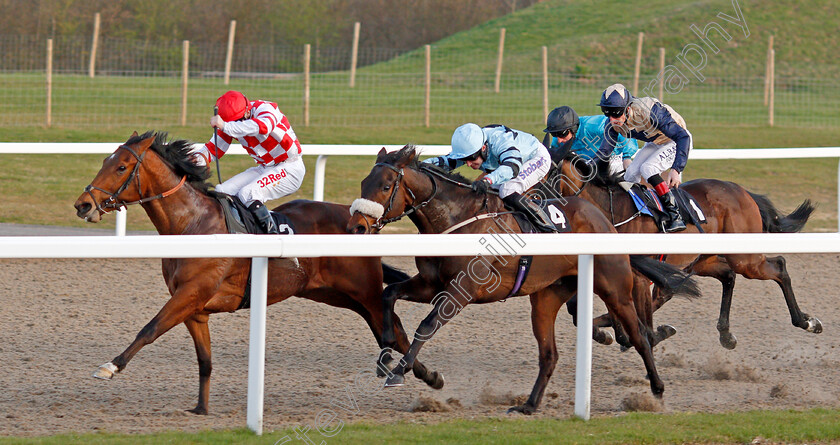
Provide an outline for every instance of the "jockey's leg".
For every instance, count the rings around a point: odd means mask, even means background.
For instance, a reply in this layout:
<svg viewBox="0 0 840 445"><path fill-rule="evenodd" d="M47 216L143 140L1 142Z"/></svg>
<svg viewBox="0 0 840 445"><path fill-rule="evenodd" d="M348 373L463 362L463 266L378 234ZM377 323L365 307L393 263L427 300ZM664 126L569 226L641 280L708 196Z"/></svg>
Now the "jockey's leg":
<svg viewBox="0 0 840 445"><path fill-rule="evenodd" d="M660 175L656 174L647 179L650 184L654 187L662 203L664 209L669 217L669 221L665 227L665 231L669 233L685 230L686 226L680 214L673 191L671 191Z"/></svg>

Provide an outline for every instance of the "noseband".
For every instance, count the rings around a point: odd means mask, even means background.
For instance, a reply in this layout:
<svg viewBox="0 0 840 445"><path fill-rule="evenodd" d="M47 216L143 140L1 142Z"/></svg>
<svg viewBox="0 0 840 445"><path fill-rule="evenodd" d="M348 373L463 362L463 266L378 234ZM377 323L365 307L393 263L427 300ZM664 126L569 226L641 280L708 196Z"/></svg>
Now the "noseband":
<svg viewBox="0 0 840 445"><path fill-rule="evenodd" d="M383 218L388 214L392 207L399 187L404 177L404 172L402 168L397 168L391 164L383 163L376 163L375 166L383 166L389 168L397 173L397 178L395 179L391 194L388 201L388 205L383 212L371 226L371 229L380 230L387 224L401 219L428 204L437 194L437 186L436 182L432 176L424 170L419 170L430 178L433 190L429 197L417 205L406 205L405 209L400 215L390 218ZM412 203L417 200L412 190L407 187L405 188L411 198Z"/></svg>
<svg viewBox="0 0 840 445"><path fill-rule="evenodd" d="M141 188L140 177L138 173L143 160L148 150L139 156L131 147L122 144L119 148L125 149L135 157L137 161L132 171L124 183L113 193L90 184L84 188L84 192L88 194L99 212L104 214L116 209L130 205L143 203L169 196L183 186L186 180L186 174L181 180L177 186L170 190L151 197L143 198ZM132 202L118 201L118 197L122 192L126 190L131 182L136 176L137 191L141 199ZM109 198L100 205L93 195L91 190L97 190L109 196Z"/></svg>

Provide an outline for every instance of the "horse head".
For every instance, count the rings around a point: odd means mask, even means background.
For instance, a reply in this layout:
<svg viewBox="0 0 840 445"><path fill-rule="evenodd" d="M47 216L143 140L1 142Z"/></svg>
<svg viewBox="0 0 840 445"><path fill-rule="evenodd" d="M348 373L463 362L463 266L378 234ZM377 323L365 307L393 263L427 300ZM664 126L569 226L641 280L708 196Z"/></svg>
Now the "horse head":
<svg viewBox="0 0 840 445"><path fill-rule="evenodd" d="M414 145L407 145L397 152L387 153L384 148L379 152L376 162L369 175L361 182L361 197L354 202L350 209L352 216L348 224L348 232L357 234L378 232L385 225L406 216L411 217L421 232L434 232L450 226L453 220L457 222L467 213L475 213L477 207L485 207L487 203L487 193L480 201L470 187L471 181L458 174L447 171L432 164L420 163ZM421 214L425 215L422 222L417 220Z"/></svg>
<svg viewBox="0 0 840 445"><path fill-rule="evenodd" d="M191 144L187 141L177 141L166 143L166 133L147 132L141 136L135 131L130 138L103 161L103 166L74 204L78 217L93 223L98 222L105 213L132 204L140 204L168 196L181 188L188 179L195 189L206 190L208 185L203 181L211 175L206 167L196 165L191 158Z"/></svg>
<svg viewBox="0 0 840 445"><path fill-rule="evenodd" d="M378 232L384 225L405 215L406 208L415 200L416 196L409 186L404 185L406 171L414 172L408 167L417 165L417 154L414 145L406 145L396 153L388 153L384 147L378 153L375 164L368 176L361 183L361 197L355 200L350 208L351 218L348 224L348 232L359 234Z"/></svg>

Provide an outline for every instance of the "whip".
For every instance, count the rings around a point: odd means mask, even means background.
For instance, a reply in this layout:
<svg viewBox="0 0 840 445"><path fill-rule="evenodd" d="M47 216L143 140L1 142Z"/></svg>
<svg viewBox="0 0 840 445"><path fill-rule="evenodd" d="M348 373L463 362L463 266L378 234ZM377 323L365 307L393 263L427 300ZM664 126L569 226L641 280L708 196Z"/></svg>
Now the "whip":
<svg viewBox="0 0 840 445"><path fill-rule="evenodd" d="M217 130L214 126L214 144L216 152L216 155L214 155L215 160L218 179L220 184L222 183L222 179L221 179L219 162L218 155L219 150L217 140L218 135ZM214 116L218 116L218 106L214 106Z"/></svg>

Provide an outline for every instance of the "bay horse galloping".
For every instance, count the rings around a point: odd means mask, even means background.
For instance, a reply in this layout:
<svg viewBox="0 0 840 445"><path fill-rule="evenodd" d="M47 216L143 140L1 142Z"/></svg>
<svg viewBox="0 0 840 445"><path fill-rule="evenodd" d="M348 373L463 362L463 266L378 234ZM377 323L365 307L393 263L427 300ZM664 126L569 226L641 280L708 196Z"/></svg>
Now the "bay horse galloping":
<svg viewBox="0 0 840 445"><path fill-rule="evenodd" d="M690 194L698 203L707 221L701 228L708 233L793 233L802 229L815 208L809 200L805 200L798 208L788 215L781 214L767 197L750 192L736 183L712 179L697 179L680 184L680 188ZM741 254L707 255L684 254L666 256L665 261L698 275L712 277L720 281L722 286L722 298L717 326L720 344L727 349L735 349L738 340L730 331L729 315L736 273L749 279L773 280L780 286L794 326L812 333L822 333L822 326L820 320L801 311L797 303L783 256L767 257L762 254ZM630 195L619 186L620 176L606 176L593 171L574 153L567 149L565 153L555 153L553 157L561 160L557 168L553 169L542 186L548 188L547 197L564 196L579 196L597 205L621 233L658 233L658 227L652 218L639 214ZM654 291L653 312L670 299ZM687 222L688 228L684 233L699 233L698 227ZM599 317L599 325L606 326L609 322L606 317ZM678 233L667 236L679 237Z"/></svg>
<svg viewBox="0 0 840 445"><path fill-rule="evenodd" d="M208 194L209 169L193 163L190 143L186 141L166 142L166 134L149 132L141 136L136 133L104 161L100 171L75 203L78 217L97 223L103 214L123 206L140 203L161 235L220 234L227 233L225 220L220 203ZM237 311L244 297L250 269L250 258L184 258L162 260L162 272L171 297L159 312L141 331L125 351L101 367L94 376L109 379L122 370L140 349L180 323L184 323L193 339L198 360L200 380L198 402L192 413L207 414L211 369L211 349L208 322L210 313ZM382 331L397 335L394 349L404 353L408 351L409 344L397 319L384 326L381 305L383 275L392 276L391 282L407 277L382 263L380 258L327 257L298 259L274 258L269 261L267 303L273 304L294 296L352 310L364 318L380 345ZM345 234L350 215L347 206L330 203L296 200L274 209L290 218L298 233L321 234ZM438 385L439 376L421 366L415 374L431 385Z"/></svg>
<svg viewBox="0 0 840 445"><path fill-rule="evenodd" d="M517 274L520 256L515 253L515 241L508 240L514 250L505 256L501 243L487 241L488 254L474 257L417 257L416 262L419 273L405 282L389 285L383 294L386 321L393 316L395 299L434 304L434 308L419 326L409 351L389 375L386 386L398 386L404 383L404 374L415 366L419 351L434 333L468 304L496 302L514 296L530 295L532 310L532 326L539 348L539 375L527 402L510 410L529 414L536 411L558 359L554 329L557 312L576 290L577 255L534 256L524 283ZM373 233L389 222L407 215L422 233L486 233L488 240L522 233L510 212L506 211L497 195L474 192L465 178L418 161L414 146L409 145L394 153L380 152L370 174L362 181L361 196L350 209L355 211L347 229L352 233ZM628 333L631 342L642 358L648 373L652 394L661 397L665 387L655 367L650 341L651 334L638 318L631 296L635 279L628 255L602 255L594 257L595 267L594 289ZM611 224L595 206L582 199L573 198L560 208L565 222L575 232L615 232ZM662 277L674 272L685 278L677 269L651 261L641 265L656 282L666 285ZM383 343L392 341L391 332L383 333Z"/></svg>

